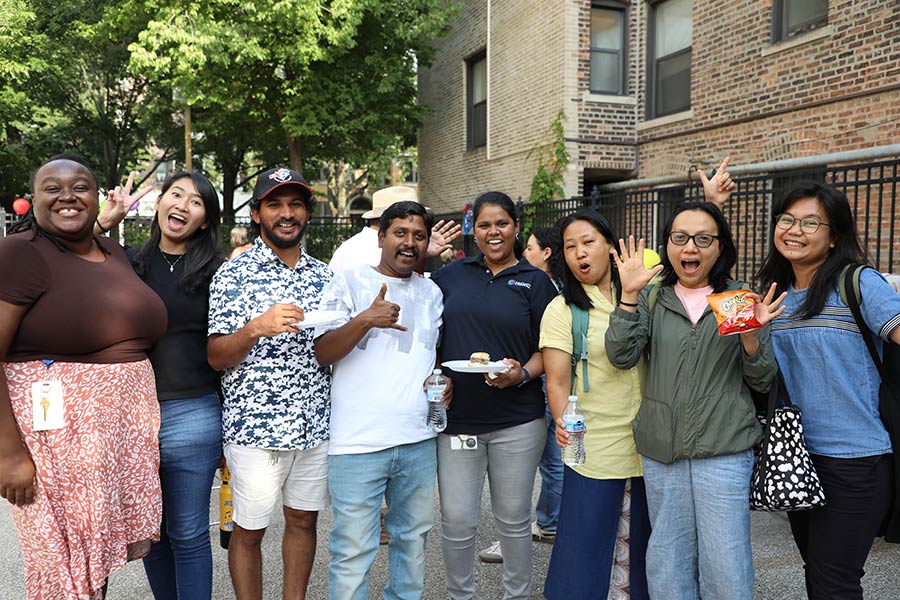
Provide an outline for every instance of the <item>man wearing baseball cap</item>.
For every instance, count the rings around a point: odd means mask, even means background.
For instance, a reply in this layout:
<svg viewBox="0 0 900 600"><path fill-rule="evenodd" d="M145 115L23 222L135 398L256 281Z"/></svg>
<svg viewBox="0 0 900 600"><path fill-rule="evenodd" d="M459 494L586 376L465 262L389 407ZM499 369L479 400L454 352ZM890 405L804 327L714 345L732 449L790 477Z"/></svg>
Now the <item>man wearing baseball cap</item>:
<svg viewBox="0 0 900 600"><path fill-rule="evenodd" d="M234 532L229 545L229 567L237 599L262 599L262 558L260 545L281 492L285 525L282 550L284 598L304 598L315 554L317 513L328 506L327 472L330 407L330 370L317 365L311 329L303 328L304 315L318 306L322 291L333 275L327 265L305 254L299 244L315 205L311 190L300 174L283 167L262 172L256 183L250 204L253 221L259 225L260 235L251 249L221 266L212 280L210 291L208 359L213 368L222 371L224 452L232 478Z"/></svg>

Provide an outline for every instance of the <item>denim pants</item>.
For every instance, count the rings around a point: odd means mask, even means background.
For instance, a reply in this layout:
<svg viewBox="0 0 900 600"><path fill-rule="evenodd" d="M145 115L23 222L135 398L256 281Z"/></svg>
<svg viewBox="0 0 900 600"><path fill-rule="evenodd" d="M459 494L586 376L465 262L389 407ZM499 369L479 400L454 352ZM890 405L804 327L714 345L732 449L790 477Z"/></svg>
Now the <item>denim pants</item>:
<svg viewBox="0 0 900 600"><path fill-rule="evenodd" d="M383 497L387 507L383 523L391 536L388 546L389 580L383 596L387 600L417 600L422 597L424 586L427 535L434 523L434 492L437 464L434 438L369 453L329 456L329 488L334 519L330 535L329 548L332 556L328 573L329 598L333 600L364 600L368 598L368 575L379 547L381 506Z"/></svg>
<svg viewBox="0 0 900 600"><path fill-rule="evenodd" d="M160 454L160 476L163 498L163 514L160 541L153 544L143 563L154 597L158 600L202 600L211 598L212 576L212 563L209 528L210 492L214 475L222 453L221 406L217 394L212 394L197 398L165 401L160 403L161 425L159 434Z"/></svg>
<svg viewBox="0 0 900 600"><path fill-rule="evenodd" d="M478 447L474 450L455 450L450 447L451 435L438 435L438 477L442 523L442 549L449 599L454 600L468 600L475 597L474 565L476 531L479 524L482 492L486 473L490 488L492 510L499 536L503 558L503 573L504 599L531 599L532 546L531 535L531 504L536 466L545 443L547 428L544 418L523 424L477 435Z"/></svg>
<svg viewBox="0 0 900 600"><path fill-rule="evenodd" d="M695 459L682 459L668 465L642 457L643 471L652 532L649 541L646 558L647 577L650 597L656 600L753 600L754 585L748 493L753 461L752 449L735 454Z"/></svg>
<svg viewBox="0 0 900 600"><path fill-rule="evenodd" d="M556 532L558 522L563 484L563 464L561 460L561 449L556 442L555 432L556 424L551 415L548 406L545 417L547 424L547 437L538 467L541 478L541 485L539 497L535 508L536 520L539 527L546 531Z"/></svg>

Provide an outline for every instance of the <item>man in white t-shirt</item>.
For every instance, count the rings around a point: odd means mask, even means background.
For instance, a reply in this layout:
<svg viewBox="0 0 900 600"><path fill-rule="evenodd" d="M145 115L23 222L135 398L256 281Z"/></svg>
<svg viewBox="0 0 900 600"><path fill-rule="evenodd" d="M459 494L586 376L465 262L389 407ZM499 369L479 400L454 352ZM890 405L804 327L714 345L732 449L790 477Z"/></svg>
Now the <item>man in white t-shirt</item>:
<svg viewBox="0 0 900 600"><path fill-rule="evenodd" d="M381 251L378 241L379 218L387 207L397 202L406 201L418 202L417 190L404 186L391 186L374 192L372 199L373 203L372 209L361 215L362 219L368 220L368 224L358 233L344 241L335 251L328 265L336 273L354 268L361 265L377 266L381 259ZM451 242L461 235L461 227L451 220L447 222L441 221L434 225L427 252L423 254L416 272L422 272L426 258L439 256L445 249L452 248Z"/></svg>
<svg viewBox="0 0 900 600"><path fill-rule="evenodd" d="M342 311L342 318L316 329L316 355L321 366L333 365L329 487L334 517L330 538L329 595L332 599L368 598L368 574L379 545L379 516L382 498L388 502L384 522L391 537L388 550L390 575L385 598L421 597L424 586L426 537L433 524L436 465L435 434L427 426L428 403L423 385L434 369L444 303L438 286L413 271L427 248L431 228L430 217L418 202L403 201L389 206L381 216L378 238L382 256L377 267L364 265L337 274L323 292L320 309Z"/></svg>

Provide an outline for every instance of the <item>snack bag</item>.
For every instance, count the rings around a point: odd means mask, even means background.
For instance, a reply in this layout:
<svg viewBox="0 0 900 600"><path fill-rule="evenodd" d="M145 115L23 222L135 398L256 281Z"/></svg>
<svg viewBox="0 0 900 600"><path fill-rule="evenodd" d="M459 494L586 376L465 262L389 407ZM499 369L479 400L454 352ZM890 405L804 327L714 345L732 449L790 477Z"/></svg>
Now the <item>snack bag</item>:
<svg viewBox="0 0 900 600"><path fill-rule="evenodd" d="M754 308L756 300L749 290L734 290L706 296L708 301L716 317L720 336L731 335L764 327L756 318Z"/></svg>

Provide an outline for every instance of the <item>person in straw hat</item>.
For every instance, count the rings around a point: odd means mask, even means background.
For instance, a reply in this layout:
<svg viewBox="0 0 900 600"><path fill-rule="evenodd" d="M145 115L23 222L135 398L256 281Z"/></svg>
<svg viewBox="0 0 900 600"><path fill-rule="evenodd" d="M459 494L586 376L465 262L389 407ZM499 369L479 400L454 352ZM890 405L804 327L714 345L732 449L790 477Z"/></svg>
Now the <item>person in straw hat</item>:
<svg viewBox="0 0 900 600"><path fill-rule="evenodd" d="M378 220L385 209L396 202L405 201L419 202L416 190L406 186L391 186L375 192L372 197L372 209L362 214L361 218L367 220L367 225L360 232L343 242L335 251L329 265L335 273L347 270L367 263L373 267L378 265L381 257L381 250L378 243ZM461 234L461 227L452 220L446 222L441 220L434 225L426 254L426 258L439 256L443 251L451 247L451 242ZM424 265L424 259L415 270L422 272Z"/></svg>

